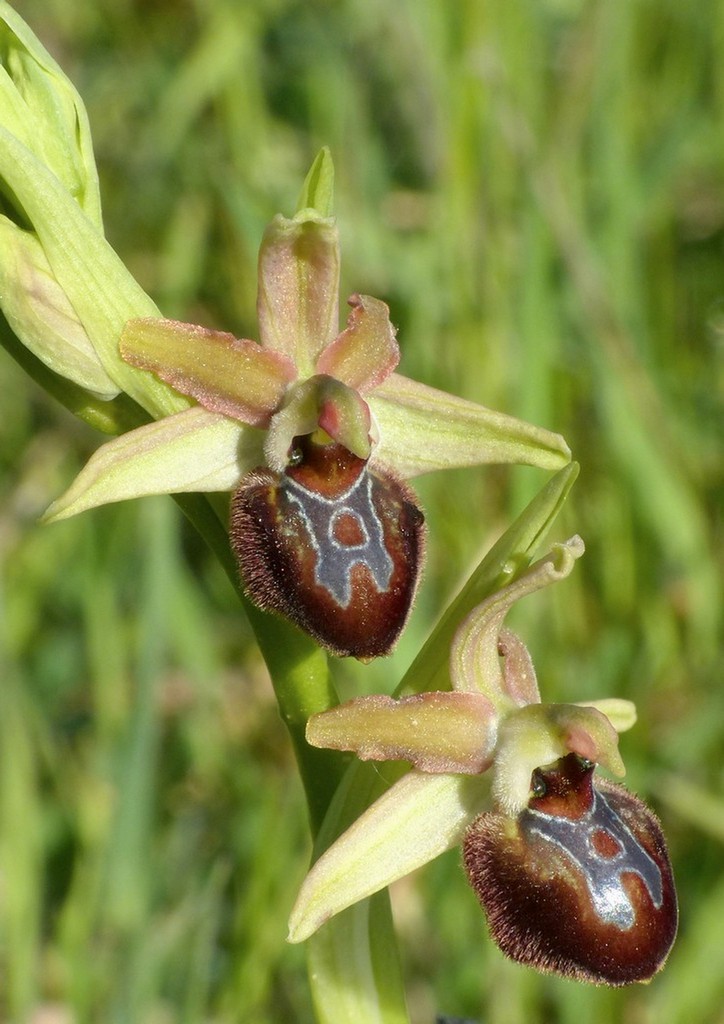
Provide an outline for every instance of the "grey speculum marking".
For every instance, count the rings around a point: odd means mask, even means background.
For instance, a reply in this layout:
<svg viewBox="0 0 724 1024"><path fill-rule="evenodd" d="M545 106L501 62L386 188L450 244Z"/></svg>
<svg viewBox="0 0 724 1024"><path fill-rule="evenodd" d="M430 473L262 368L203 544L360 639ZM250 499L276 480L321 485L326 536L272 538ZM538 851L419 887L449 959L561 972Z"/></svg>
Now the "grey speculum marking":
<svg viewBox="0 0 724 1024"><path fill-rule="evenodd" d="M622 875L627 872L636 874L642 879L656 908L662 906L663 894L661 874L657 865L602 795L594 789L592 805L582 817L575 819L552 816L535 809L528 809L523 813L529 818L527 828L562 849L580 870L588 888L595 912L600 919L623 930L629 930L635 923L635 910L622 883ZM595 833L602 830L618 844L619 850L612 856L604 856L597 852L593 839Z"/></svg>
<svg viewBox="0 0 724 1024"><path fill-rule="evenodd" d="M349 489L337 498L329 499L310 491L288 477L284 482L288 499L296 505L303 519L316 554L315 577L317 584L326 589L340 607L347 608L352 598L351 572L356 563L368 567L378 591L384 592L388 589L393 570L393 562L385 546L382 524L372 502L372 480L365 468ZM363 539L361 543L349 545L341 543L334 534L335 525L342 516L348 516L355 520Z"/></svg>

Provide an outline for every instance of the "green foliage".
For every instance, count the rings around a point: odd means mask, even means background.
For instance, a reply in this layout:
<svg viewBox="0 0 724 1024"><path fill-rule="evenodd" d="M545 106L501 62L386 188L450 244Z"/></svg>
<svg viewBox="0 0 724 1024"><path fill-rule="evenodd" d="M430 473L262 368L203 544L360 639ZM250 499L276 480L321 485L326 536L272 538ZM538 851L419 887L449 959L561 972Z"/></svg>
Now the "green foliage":
<svg viewBox="0 0 724 1024"><path fill-rule="evenodd" d="M682 907L681 934L666 971L649 986L611 992L537 976L504 961L491 942L454 854L445 856L393 893L414 1022L429 1024L438 1010L492 1022L714 1022L724 1001L724 977L710 968L712 951L724 947L724 715L722 618L724 167L720 128L724 114L724 8L713 0L684 5L668 0L512 0L507 3L355 0L156 0L17 0L16 7L73 79L87 104L98 160L106 230L111 242L165 314L255 337L256 254L264 225L278 209L290 214L303 176L321 144L332 149L343 250L343 294L358 290L386 299L399 330L404 373L563 433L582 467L557 534L581 533L588 550L569 580L522 606L515 623L533 653L546 700L616 695L637 701L640 724L621 741L631 786L657 806L669 836ZM285 945L286 917L308 860L301 790L268 682L229 584L166 499L101 510L50 528L34 522L102 439L61 411L0 352L0 1020L26 1021L43 1005L61 1022L266 1024L311 1018L300 950ZM539 471L508 468L451 473L420 482L430 528L429 571L407 634L393 658L367 667L339 665L341 689L391 691L465 574L541 484Z"/></svg>

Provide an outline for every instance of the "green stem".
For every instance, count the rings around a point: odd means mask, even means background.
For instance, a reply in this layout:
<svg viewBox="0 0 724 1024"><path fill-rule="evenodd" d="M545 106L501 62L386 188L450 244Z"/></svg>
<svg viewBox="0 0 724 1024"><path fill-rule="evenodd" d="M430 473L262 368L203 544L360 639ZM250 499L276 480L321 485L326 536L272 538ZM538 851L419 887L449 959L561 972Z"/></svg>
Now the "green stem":
<svg viewBox="0 0 724 1024"><path fill-rule="evenodd" d="M346 773L350 758L333 751L309 747L304 736L308 716L338 703L326 655L313 641L282 619L261 612L247 600L241 588L223 522L226 513L219 503L198 495L176 495L176 502L207 542L226 571L245 610L269 670L281 714L291 736L307 800L312 836L317 837L336 790ZM330 922L307 944L309 973L318 1024L408 1024L401 967L387 892L359 903Z"/></svg>
<svg viewBox="0 0 724 1024"><path fill-rule="evenodd" d="M334 706L339 702L325 653L310 639L285 620L263 612L250 603L243 592L223 521L227 513L221 502L200 495L175 495L176 502L216 555L233 585L253 630L269 672L281 715L290 733L306 796L312 833L316 836L333 795L349 762L349 756L308 746L305 737L306 722L311 715Z"/></svg>

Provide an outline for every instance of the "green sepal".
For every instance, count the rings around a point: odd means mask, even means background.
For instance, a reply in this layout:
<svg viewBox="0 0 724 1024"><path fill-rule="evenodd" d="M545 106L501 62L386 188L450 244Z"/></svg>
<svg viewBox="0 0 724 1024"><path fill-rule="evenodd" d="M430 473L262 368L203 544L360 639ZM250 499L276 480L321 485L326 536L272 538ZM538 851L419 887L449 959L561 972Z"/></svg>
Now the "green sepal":
<svg viewBox="0 0 724 1024"><path fill-rule="evenodd" d="M561 435L393 373L378 386L368 400L379 431L379 443L374 456L384 464L394 466L399 475L408 478L441 469L495 463L523 464L556 471L571 461L570 449Z"/></svg>

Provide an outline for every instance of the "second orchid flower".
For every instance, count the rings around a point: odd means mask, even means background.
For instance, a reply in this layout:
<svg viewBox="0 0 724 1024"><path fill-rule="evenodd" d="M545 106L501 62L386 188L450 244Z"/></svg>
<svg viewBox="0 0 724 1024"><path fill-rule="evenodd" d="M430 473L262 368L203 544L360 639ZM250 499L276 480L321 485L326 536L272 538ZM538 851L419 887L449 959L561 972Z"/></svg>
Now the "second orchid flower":
<svg viewBox="0 0 724 1024"><path fill-rule="evenodd" d="M314 745L355 751L361 759L411 761L413 766L318 858L303 885L290 920L290 939L297 942L312 934L330 916L387 885L453 845L462 844L466 874L480 900L496 941L509 956L527 965L586 981L614 985L647 980L663 965L677 930L677 903L666 845L658 820L639 799L620 786L593 776L598 763L617 776L625 774L616 734L634 724L635 708L626 700L606 700L580 704L542 704L532 663L523 643L502 625L508 609L517 599L567 575L584 548L576 536L475 608L460 625L451 650L450 677L454 689L393 699L385 696L360 697L309 720L307 739Z"/></svg>

